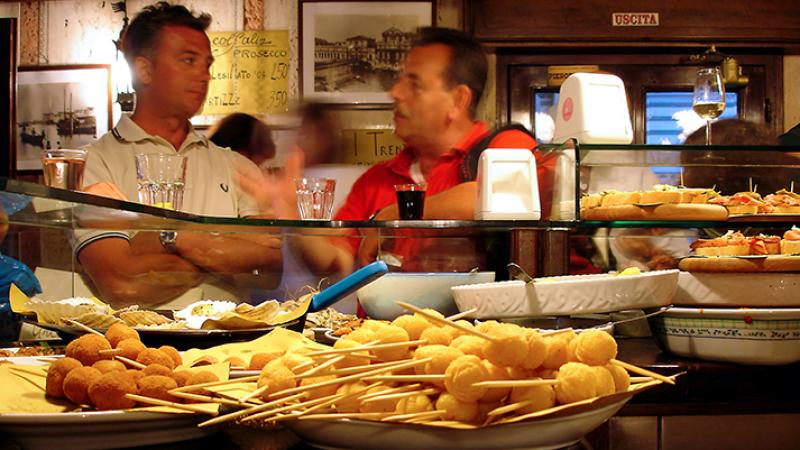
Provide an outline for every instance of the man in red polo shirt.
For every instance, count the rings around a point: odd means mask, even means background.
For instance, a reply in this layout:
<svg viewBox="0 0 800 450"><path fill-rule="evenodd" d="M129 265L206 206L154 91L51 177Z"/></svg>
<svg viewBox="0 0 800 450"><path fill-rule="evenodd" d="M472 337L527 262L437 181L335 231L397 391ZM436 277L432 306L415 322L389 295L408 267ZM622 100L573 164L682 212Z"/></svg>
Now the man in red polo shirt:
<svg viewBox="0 0 800 450"><path fill-rule="evenodd" d="M345 202L335 216L335 220L396 220L398 215L394 185L425 182L428 186L425 200L424 219L473 219L477 193L477 183L464 175L462 164L468 151L491 131L486 124L475 119L475 112L484 89L488 70L487 58L479 43L463 32L451 29L430 27L421 29L405 61L403 70L390 91L394 104L395 134L405 142L405 148L394 159L374 165L356 181ZM361 265L376 260L377 239L361 239L355 233L348 239L331 239L319 236L306 236L296 242L302 249L306 264L318 274L346 274L351 272L355 260ZM405 271L411 268L429 270L469 270L482 250L463 246L469 239L399 239L402 244L393 250L401 258L425 248L428 255L439 254L449 258L456 250L466 257L452 264L436 267L403 266ZM517 148L535 150L536 143L529 133L517 130L500 132L492 139L487 148ZM543 165L540 161L539 176L543 201L549 202L549 188L552 184L552 164ZM257 193L265 188L243 180L242 186L262 199L269 199L268 195ZM286 166L287 177L298 172L298 162L290 158ZM296 217L292 201L286 211ZM542 204L542 212L549 213L549 204ZM439 241L436 250L428 245Z"/></svg>

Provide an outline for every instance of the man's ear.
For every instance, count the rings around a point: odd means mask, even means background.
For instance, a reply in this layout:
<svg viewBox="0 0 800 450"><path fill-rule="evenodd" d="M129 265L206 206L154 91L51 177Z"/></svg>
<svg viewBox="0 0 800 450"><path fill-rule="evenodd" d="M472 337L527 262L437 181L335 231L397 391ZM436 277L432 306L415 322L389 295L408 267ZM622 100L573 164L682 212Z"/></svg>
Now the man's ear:
<svg viewBox="0 0 800 450"><path fill-rule="evenodd" d="M153 72L152 62L148 59L142 56L139 56L135 58L132 70L136 80L140 83L144 85L148 85L152 82Z"/></svg>
<svg viewBox="0 0 800 450"><path fill-rule="evenodd" d="M474 95L471 89L469 89L465 84L459 84L453 89L453 93L454 109L460 114L464 114L468 116L473 96Z"/></svg>

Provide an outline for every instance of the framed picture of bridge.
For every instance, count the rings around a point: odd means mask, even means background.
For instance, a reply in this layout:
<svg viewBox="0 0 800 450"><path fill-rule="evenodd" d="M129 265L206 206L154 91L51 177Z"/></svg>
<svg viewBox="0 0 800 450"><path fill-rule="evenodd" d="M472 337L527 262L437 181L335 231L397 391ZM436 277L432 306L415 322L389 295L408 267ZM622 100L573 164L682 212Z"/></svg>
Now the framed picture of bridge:
<svg viewBox="0 0 800 450"><path fill-rule="evenodd" d="M83 147L101 136L112 127L111 92L111 65L94 64L89 65L35 66L19 66L17 80L17 111L16 115L17 133L16 171L41 170L40 151L44 149Z"/></svg>
<svg viewBox="0 0 800 450"><path fill-rule="evenodd" d="M304 99L323 102L350 104L385 104L391 102L388 92L402 65L416 33L417 28L434 24L435 1L367 1L353 2L304 0L301 4L300 18L302 91Z"/></svg>

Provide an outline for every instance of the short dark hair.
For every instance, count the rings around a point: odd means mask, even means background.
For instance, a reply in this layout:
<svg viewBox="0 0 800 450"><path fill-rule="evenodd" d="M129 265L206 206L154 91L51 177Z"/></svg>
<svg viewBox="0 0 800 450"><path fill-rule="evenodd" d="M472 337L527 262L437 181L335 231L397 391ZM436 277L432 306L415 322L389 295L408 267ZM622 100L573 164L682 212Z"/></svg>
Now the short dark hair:
<svg viewBox="0 0 800 450"><path fill-rule="evenodd" d="M198 31L205 32L208 28L212 20L210 14L202 13L196 16L183 5L169 3L161 1L155 4L145 7L134 17L124 34L122 44L123 53L131 68L137 56L151 57L151 52L158 46L162 28L168 26L182 26L191 28Z"/></svg>
<svg viewBox="0 0 800 450"><path fill-rule="evenodd" d="M450 87L460 84L466 85L473 93L473 98L470 107L470 114L474 116L486 84L488 69L488 63L486 54L480 43L471 36L462 31L448 28L436 27L425 27L418 29L417 36L413 43L412 48L437 44L445 45L451 49L451 58L445 75Z"/></svg>
<svg viewBox="0 0 800 450"><path fill-rule="evenodd" d="M256 155L261 155L267 159L274 158L276 151L276 146L272 138L269 126L257 118L245 113L233 113L223 118L217 125L216 129L209 138L213 142L222 147L228 147L250 158Z"/></svg>

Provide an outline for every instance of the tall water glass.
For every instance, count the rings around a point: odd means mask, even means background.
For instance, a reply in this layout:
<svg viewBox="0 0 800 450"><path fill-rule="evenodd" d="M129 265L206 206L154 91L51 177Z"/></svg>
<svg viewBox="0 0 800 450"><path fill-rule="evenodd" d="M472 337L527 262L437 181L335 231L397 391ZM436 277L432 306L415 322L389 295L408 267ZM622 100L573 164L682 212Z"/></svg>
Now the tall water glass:
<svg viewBox="0 0 800 450"><path fill-rule="evenodd" d="M295 182L298 210L301 219L306 220L331 220L333 203L336 180L327 178L298 178L294 180Z"/></svg>
<svg viewBox="0 0 800 450"><path fill-rule="evenodd" d="M710 68L704 68L699 70L695 82L693 94L693 109L696 114L706 121L706 145L711 145L711 121L719 117L725 109L725 92L724 83L719 68L714 67Z"/></svg>
<svg viewBox="0 0 800 450"><path fill-rule="evenodd" d="M86 155L86 151L81 149L47 149L41 151L41 157L43 169L43 175L45 184L50 187L80 191L82 188Z"/></svg>
<svg viewBox="0 0 800 450"><path fill-rule="evenodd" d="M136 156L137 181L138 187L139 202L149 205L172 210L181 210L186 178L187 160L185 156L170 154L142 154Z"/></svg>

